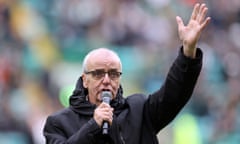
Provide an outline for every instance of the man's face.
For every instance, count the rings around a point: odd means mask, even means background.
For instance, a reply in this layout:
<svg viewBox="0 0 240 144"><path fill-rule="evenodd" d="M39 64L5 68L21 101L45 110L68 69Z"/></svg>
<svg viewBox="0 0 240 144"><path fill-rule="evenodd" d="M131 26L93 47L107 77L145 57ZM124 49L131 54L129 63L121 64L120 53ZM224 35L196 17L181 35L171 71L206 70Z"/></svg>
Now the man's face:
<svg viewBox="0 0 240 144"><path fill-rule="evenodd" d="M116 96L118 89L120 85L120 77L121 67L120 60L116 56L111 53L107 51L102 51L104 52L99 52L94 54L90 56L87 63L87 67L88 73L85 73L82 75L83 79L83 83L84 87L88 89L88 97L90 102L94 104L99 105L102 101L101 97L102 91L109 91L113 94L112 95L113 100Z"/></svg>

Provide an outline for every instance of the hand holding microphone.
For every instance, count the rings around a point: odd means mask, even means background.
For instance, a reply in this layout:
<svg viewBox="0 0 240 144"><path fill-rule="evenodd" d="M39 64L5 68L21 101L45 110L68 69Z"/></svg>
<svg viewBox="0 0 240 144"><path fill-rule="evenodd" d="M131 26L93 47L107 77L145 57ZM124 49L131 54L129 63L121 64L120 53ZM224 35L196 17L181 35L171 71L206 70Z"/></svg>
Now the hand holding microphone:
<svg viewBox="0 0 240 144"><path fill-rule="evenodd" d="M113 108L109 105L111 100L112 96L111 92L107 91L103 91L101 97L102 97L102 101L103 101L95 110L94 114L94 118L98 125L103 128L103 134L108 134L108 130L110 125L112 124L113 116Z"/></svg>

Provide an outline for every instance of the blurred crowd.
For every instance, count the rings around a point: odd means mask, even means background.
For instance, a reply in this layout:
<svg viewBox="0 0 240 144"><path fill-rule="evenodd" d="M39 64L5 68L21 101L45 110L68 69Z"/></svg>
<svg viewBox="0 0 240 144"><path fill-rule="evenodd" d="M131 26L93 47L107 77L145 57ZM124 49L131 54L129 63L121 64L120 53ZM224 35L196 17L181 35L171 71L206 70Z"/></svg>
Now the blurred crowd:
<svg viewBox="0 0 240 144"><path fill-rule="evenodd" d="M180 15L187 24L193 7L196 2L205 2L209 8L209 15L212 19L210 24L203 32L198 46L204 51L204 60L203 69L192 97L190 101L173 122L159 133L159 142L165 144L237 144L240 140L240 38L240 0L213 0L209 1L199 0L72 0L0 0L0 131L0 144L41 144L45 143L42 133L43 124L49 114L62 108L68 106L68 99L77 80L81 73L81 66L84 55L92 49L100 47L107 47L116 51L122 60L123 66L122 84L125 96L137 92L150 93L157 89L163 82L167 72L177 53L181 44L178 37L175 16Z"/></svg>

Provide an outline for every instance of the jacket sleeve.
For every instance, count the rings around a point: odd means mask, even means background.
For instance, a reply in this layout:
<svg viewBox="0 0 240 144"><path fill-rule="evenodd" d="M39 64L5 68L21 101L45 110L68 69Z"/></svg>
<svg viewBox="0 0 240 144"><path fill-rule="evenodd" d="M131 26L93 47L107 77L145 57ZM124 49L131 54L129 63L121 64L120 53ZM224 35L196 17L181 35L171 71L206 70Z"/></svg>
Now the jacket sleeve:
<svg viewBox="0 0 240 144"><path fill-rule="evenodd" d="M144 109L145 121L155 134L159 132L163 128L175 118L175 117L184 106L190 98L194 89L197 80L201 70L202 64L202 52L198 47L197 52L196 59L187 58L189 57L184 56L182 46L180 50L178 56L172 65L168 73L165 81L162 87L157 91L149 96L148 100L146 101Z"/></svg>
<svg viewBox="0 0 240 144"><path fill-rule="evenodd" d="M71 136L67 136L65 130L69 129L66 123L71 123L72 122L67 121L63 122L66 124L63 124L63 123L62 119L58 119L54 116L49 116L44 127L44 135L46 139L46 144L79 144L77 143L86 144L92 144L94 140L94 136L93 138L94 133L100 129L94 119L91 119L86 123L76 132Z"/></svg>

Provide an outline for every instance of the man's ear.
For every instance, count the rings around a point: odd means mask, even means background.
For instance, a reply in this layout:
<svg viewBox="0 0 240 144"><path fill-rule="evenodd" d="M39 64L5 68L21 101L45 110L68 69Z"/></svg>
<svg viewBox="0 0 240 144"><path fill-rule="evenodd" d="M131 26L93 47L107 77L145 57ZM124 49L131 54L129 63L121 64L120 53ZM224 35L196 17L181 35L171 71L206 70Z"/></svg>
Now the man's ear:
<svg viewBox="0 0 240 144"><path fill-rule="evenodd" d="M87 78L85 74L82 74L83 86L85 88L89 87L88 86Z"/></svg>

